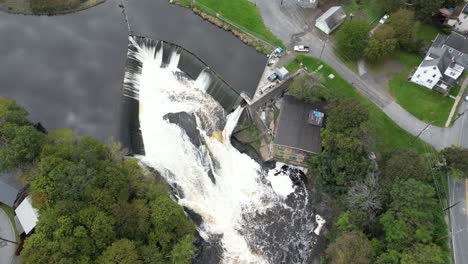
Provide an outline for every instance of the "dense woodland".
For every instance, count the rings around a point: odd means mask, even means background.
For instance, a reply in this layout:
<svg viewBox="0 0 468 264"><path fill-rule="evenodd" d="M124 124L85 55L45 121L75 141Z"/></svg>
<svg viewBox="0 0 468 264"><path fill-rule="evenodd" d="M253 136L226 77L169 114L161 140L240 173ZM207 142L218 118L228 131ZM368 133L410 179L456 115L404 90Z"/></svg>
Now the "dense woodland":
<svg viewBox="0 0 468 264"><path fill-rule="evenodd" d="M119 145L115 143L103 144L96 140L88 137L81 137L69 130L58 130L47 134L39 131L27 120L28 112L13 101L0 99L0 170L16 171L29 184L34 206L39 209L40 218L34 233L26 239L21 258L23 263L186 263L190 263L195 250L193 244L195 228L185 215L183 209L169 197L169 190L164 184L156 182L151 173L144 173L136 160L123 159L123 153Z"/></svg>

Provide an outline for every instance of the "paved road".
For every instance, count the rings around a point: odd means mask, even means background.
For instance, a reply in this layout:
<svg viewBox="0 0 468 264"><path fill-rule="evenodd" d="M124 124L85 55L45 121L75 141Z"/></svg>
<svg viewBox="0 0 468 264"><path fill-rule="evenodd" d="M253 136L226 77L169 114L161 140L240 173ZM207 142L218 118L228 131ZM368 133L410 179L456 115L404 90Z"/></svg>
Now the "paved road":
<svg viewBox="0 0 468 264"><path fill-rule="evenodd" d="M377 105L396 123L402 128L415 136L420 135L421 139L433 146L438 150L455 144L468 148L468 110L468 103L463 100L458 114L465 113L449 128L444 128L432 126L416 118L395 102L388 92L387 85L367 72L361 76L351 70L338 59L334 53L332 44L328 42L323 34L316 31L313 26L317 11L311 11L309 15L303 10L297 8L281 7L279 1L263 0L250 0L256 3L267 26L289 47L298 44L308 45L311 49L310 55L321 59L337 71L344 79L353 84L358 91ZM466 183L449 181L450 205L462 201L451 209L451 229L455 264L468 264L468 228ZM468 86L468 78L463 85Z"/></svg>
<svg viewBox="0 0 468 264"><path fill-rule="evenodd" d="M462 181L456 182L449 178L450 194L450 200L449 198L450 205L454 205L450 210L451 229L453 245L454 263L467 263L466 260L468 260L468 224L467 205L468 201L466 196L468 181Z"/></svg>
<svg viewBox="0 0 468 264"><path fill-rule="evenodd" d="M7 240L16 241L15 235L14 231L13 226L4 210L0 208L0 237L7 239ZM14 244L10 243L0 240L0 264L10 264L15 263L14 257L15 255L15 250L16 246Z"/></svg>

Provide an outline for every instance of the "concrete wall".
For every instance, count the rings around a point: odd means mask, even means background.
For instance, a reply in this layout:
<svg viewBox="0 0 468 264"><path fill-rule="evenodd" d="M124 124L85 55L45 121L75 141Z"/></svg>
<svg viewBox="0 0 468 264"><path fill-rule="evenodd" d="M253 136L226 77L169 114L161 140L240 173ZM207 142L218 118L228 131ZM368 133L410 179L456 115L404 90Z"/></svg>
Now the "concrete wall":
<svg viewBox="0 0 468 264"><path fill-rule="evenodd" d="M292 165L303 166L307 166L307 161L310 155L310 153L303 151L291 148L285 147L286 146L273 145L273 156L275 160L281 161Z"/></svg>

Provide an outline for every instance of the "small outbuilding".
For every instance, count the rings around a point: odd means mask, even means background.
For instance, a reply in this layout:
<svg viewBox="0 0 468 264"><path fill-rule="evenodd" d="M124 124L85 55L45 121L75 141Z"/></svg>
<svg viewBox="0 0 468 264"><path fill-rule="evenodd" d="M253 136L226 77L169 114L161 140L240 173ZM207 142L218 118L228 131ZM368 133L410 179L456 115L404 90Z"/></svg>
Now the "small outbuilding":
<svg viewBox="0 0 468 264"><path fill-rule="evenodd" d="M278 77L280 80L284 80L288 78L289 74L288 70L286 68L282 67L281 68L277 68L275 71L275 73Z"/></svg>
<svg viewBox="0 0 468 264"><path fill-rule="evenodd" d="M319 154L322 148L320 131L324 121L324 102L318 101L313 104L309 104L299 100L287 94L283 99L278 119L273 142L273 156L276 160L285 162L292 165L305 166L307 162L309 155L313 153Z"/></svg>
<svg viewBox="0 0 468 264"><path fill-rule="evenodd" d="M345 10L340 6L334 6L329 9L316 20L315 26L322 31L327 34L330 34L344 22L347 16Z"/></svg>
<svg viewBox="0 0 468 264"><path fill-rule="evenodd" d="M30 196L27 196L18 206L15 210L15 213L18 220L21 225L22 229L26 235L29 235L31 232L35 227L38 221L39 214L37 209L32 206L32 204Z"/></svg>
<svg viewBox="0 0 468 264"><path fill-rule="evenodd" d="M14 174L8 173L0 173L0 203L4 204L12 208L13 208L15 200L17 199L18 194L20 191L21 187L18 182L17 182Z"/></svg>

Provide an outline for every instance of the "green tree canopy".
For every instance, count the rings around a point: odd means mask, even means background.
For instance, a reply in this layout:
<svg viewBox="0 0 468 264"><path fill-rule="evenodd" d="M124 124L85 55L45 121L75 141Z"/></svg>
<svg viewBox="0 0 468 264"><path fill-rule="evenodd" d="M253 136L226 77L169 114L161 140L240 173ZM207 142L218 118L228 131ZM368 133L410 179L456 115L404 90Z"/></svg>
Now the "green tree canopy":
<svg viewBox="0 0 468 264"><path fill-rule="evenodd" d="M135 245L134 242L127 239L123 239L115 242L104 251L102 255L98 259L97 263L108 264L141 264L141 261Z"/></svg>
<svg viewBox="0 0 468 264"><path fill-rule="evenodd" d="M368 37L370 29L370 26L366 19L357 18L352 20L345 22L341 27L336 34L336 49L339 55L343 56L345 59L354 60L358 60L362 56L363 52L367 45Z"/></svg>
<svg viewBox="0 0 468 264"><path fill-rule="evenodd" d="M370 242L365 236L365 235L359 232L345 232L340 236L331 244L330 244L326 250L327 257L330 259L330 263L335 264L347 264L351 263L360 264L364 264L371 263L372 252Z"/></svg>
<svg viewBox="0 0 468 264"><path fill-rule="evenodd" d="M447 165L452 171L452 176L457 176L467 178L468 176L468 149L452 146L454 147L447 148L442 151L442 153L445 158Z"/></svg>
<svg viewBox="0 0 468 264"><path fill-rule="evenodd" d="M384 58L391 54L396 48L398 43L398 39L396 37L396 32L391 26L387 25L382 25L377 29L371 37L366 48L364 52L365 57L368 61L375 62L381 61Z"/></svg>
<svg viewBox="0 0 468 264"><path fill-rule="evenodd" d="M416 22L414 16L414 12L410 10L406 9L401 9L396 12L392 14L389 20L389 25L394 29L395 33L395 37L398 41L398 47L404 50L411 51L416 51L419 47L417 41L415 29L415 24Z"/></svg>
<svg viewBox="0 0 468 264"><path fill-rule="evenodd" d="M327 100L330 96L330 91L322 85L323 80L323 76L321 74L313 72L314 73L302 73L298 76L294 78L294 80L288 89L288 93L300 100L308 102L313 102L317 100Z"/></svg>

